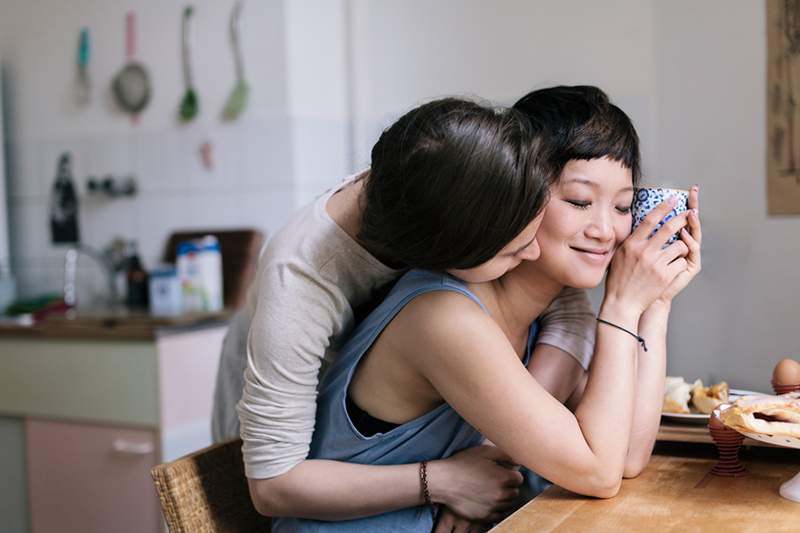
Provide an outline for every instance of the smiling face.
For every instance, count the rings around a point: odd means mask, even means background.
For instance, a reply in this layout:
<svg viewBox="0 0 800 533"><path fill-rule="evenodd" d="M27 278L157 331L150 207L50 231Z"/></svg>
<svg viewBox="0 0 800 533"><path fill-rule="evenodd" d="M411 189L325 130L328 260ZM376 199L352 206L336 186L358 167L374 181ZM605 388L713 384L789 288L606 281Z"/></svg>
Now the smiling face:
<svg viewBox="0 0 800 533"><path fill-rule="evenodd" d="M618 162L604 158L588 160L571 160L566 164L558 182L554 185L537 237L542 255L535 265L539 271L564 285L579 288L591 288L600 284L616 248L630 234L633 187L631 171Z"/></svg>

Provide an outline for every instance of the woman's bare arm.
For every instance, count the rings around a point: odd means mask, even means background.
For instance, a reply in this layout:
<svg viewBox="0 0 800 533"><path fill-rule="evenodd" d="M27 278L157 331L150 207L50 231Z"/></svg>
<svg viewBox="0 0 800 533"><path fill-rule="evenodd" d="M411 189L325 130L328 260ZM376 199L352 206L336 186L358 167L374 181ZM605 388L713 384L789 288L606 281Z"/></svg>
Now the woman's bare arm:
<svg viewBox="0 0 800 533"><path fill-rule="evenodd" d="M530 373L545 390L562 403L566 402L573 394L585 374L584 370L573 356L561 349L547 344L537 344L528 367Z"/></svg>
<svg viewBox="0 0 800 533"><path fill-rule="evenodd" d="M399 327L390 328L383 334L432 384L442 397L483 434L521 464L550 480L575 492L602 497L614 496L621 480L630 427L632 408L635 340L614 330L599 332L593 373L587 385L587 394L575 417L528 373L499 327L479 308L465 310L460 295L436 293L417 298L406 307L395 320ZM623 308L617 310L607 305L608 316L621 323L634 322L639 318ZM426 303L432 297L439 301ZM413 329L413 337L405 334Z"/></svg>
<svg viewBox="0 0 800 533"><path fill-rule="evenodd" d="M248 479L251 497L257 510L266 516L290 516L322 520L343 520L364 517L418 505L423 502L419 477L419 464L380 466L355 464L328 460L305 460L284 474L268 479ZM432 500L449 507L460 515L476 521L491 520L509 508L522 482L522 474L497 464L510 462L511 458L499 449L487 446L480 446L464 450L446 459L428 462L428 482Z"/></svg>
<svg viewBox="0 0 800 533"><path fill-rule="evenodd" d="M648 463L654 446L660 422L665 382L667 350L666 341L669 315L673 298L682 291L701 270L701 251L702 233L698 210L688 215L688 228L681 231L681 240L688 250L686 258L687 268L670 284L662 295L643 313L639 323L639 332L648 342L649 352L644 352L640 347L637 363L637 399L635 407L634 422L625 470L625 477L637 477ZM688 203L690 208L695 210L699 209L699 188L695 186L690 190Z"/></svg>
<svg viewBox="0 0 800 533"><path fill-rule="evenodd" d="M628 452L625 465L624 478L637 477L648 463L654 446L660 423L665 382L666 364L666 342L667 324L670 308L668 304L661 305L653 304L643 315L640 321L639 334L647 340L648 352L638 347L637 364L636 395L635 401L633 422Z"/></svg>
<svg viewBox="0 0 800 533"><path fill-rule="evenodd" d="M594 355L583 398L574 415L536 381L522 364L501 329L477 306L465 307L463 296L451 293L432 293L417 298L404 309L384 333L381 341L428 380L440 395L477 429L518 462L553 482L576 492L608 498L618 491L626 462L633 415L637 349L636 340L626 332L614 327L598 328ZM652 240L647 239L650 233L672 206L663 203L652 212L617 252L608 277L605 298L599 314L606 320L630 331L637 330L642 312L686 269L685 246L661 248L663 242L686 224L686 217L680 215L665 223Z"/></svg>

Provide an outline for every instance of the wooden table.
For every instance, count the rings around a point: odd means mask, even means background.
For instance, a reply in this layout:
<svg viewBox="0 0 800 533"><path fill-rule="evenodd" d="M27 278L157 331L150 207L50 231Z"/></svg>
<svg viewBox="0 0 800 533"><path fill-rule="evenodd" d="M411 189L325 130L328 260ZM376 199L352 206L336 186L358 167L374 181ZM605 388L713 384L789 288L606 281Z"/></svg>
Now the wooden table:
<svg viewBox="0 0 800 533"><path fill-rule="evenodd" d="M645 471L637 478L624 481L617 497L605 500L583 497L556 486L551 487L494 528L495 533L568 531L573 532L633 531L656 532L667 531L800 532L800 504L783 499L778 493L779 486L800 471L800 453L782 462L743 460L750 474L741 478L727 478L714 476L709 473L716 461L706 452L694 457L654 455ZM761 448L760 452L776 454L778 450Z"/></svg>

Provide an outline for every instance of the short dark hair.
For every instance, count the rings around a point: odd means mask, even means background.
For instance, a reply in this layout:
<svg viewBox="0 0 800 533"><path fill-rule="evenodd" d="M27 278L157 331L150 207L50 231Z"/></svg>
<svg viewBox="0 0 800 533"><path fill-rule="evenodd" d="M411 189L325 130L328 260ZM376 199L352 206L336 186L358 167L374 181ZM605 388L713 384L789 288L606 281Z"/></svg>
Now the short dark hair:
<svg viewBox="0 0 800 533"><path fill-rule="evenodd" d="M541 212L547 200L549 171L529 121L520 113L510 109L496 109L459 98L445 98L422 105L408 112L382 133L371 153L371 168L365 184L366 199L359 239L377 257L396 266L422 268L434 270L473 268L489 260L520 233Z"/></svg>
<svg viewBox="0 0 800 533"><path fill-rule="evenodd" d="M552 179L557 179L566 164L571 160L588 160L606 157L620 163L631 171L634 185L638 183L641 173L639 138L629 117L618 107L611 103L606 93L595 86L556 86L530 92L515 103L513 107L526 115L535 129L540 129L546 134L551 151L551 162L556 168Z"/></svg>

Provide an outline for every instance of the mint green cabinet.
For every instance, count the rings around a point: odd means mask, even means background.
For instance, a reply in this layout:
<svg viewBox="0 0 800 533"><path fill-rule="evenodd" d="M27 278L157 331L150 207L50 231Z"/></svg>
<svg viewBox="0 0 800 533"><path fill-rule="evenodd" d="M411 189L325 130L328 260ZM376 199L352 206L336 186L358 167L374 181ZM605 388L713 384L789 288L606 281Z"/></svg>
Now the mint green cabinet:
<svg viewBox="0 0 800 533"><path fill-rule="evenodd" d="M131 341L48 339L0 337L0 520L0 531L14 533L77 532L140 531L144 533L163 533L163 523L149 471L153 465L174 459L211 444L210 421L216 373L226 326L217 326L156 336L152 340Z"/></svg>

